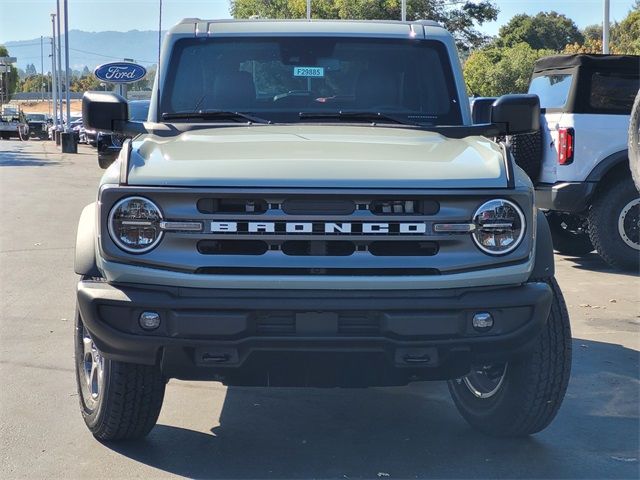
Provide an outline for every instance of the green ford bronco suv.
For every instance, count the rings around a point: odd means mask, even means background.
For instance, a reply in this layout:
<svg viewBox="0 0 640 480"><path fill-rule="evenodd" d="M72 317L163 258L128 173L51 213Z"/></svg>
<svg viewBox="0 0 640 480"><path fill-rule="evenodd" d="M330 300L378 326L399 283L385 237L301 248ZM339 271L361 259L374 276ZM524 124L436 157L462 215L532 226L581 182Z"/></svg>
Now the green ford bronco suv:
<svg viewBox="0 0 640 480"><path fill-rule="evenodd" d="M535 209L533 186L505 146L490 139L539 129L539 99L532 95L506 95L492 103L489 123L473 124L453 36L433 22L247 21L207 21L189 18L172 28L165 38L147 123L130 122L125 101L112 93L86 93L82 104L86 128L129 134L117 161L103 174L96 201L83 210L78 229L75 270L78 274L75 356L82 415L90 431L101 440L144 437L157 421L168 379L211 380L236 386L360 387L405 385L414 381L447 380L455 405L470 424L488 434L507 436L532 434L546 428L560 407L570 375L571 339L567 309L554 278L552 244L546 219Z"/></svg>

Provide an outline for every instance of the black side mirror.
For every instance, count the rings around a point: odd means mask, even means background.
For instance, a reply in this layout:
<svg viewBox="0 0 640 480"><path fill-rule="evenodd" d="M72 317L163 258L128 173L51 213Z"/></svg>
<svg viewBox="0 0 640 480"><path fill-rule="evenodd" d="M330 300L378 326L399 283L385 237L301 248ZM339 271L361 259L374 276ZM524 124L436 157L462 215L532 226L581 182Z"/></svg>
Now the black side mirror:
<svg viewBox="0 0 640 480"><path fill-rule="evenodd" d="M476 97L471 100L471 106L472 120L473 124L486 124L491 123L491 112L492 106L496 99L496 97Z"/></svg>
<svg viewBox="0 0 640 480"><path fill-rule="evenodd" d="M491 123L499 125L503 128L505 134L511 135L537 132L540 128L540 107L538 95L524 94L510 94L499 97L493 104L491 108Z"/></svg>
<svg viewBox="0 0 640 480"><path fill-rule="evenodd" d="M94 129L98 131L111 132L115 132L134 135L145 131L143 124L129 121L128 103L124 98L116 94L109 92L86 92L83 97L82 105L83 121L85 128Z"/></svg>

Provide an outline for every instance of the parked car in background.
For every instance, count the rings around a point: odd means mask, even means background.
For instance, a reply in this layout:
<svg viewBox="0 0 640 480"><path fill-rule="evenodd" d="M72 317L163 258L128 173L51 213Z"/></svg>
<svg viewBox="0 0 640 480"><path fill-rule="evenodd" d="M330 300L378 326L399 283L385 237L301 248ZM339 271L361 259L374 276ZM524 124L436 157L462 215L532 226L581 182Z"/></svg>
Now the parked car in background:
<svg viewBox="0 0 640 480"><path fill-rule="evenodd" d="M29 125L26 117L19 107L11 105L3 105L0 111L0 138L7 140L11 138L18 138L24 141L29 140Z"/></svg>
<svg viewBox="0 0 640 480"><path fill-rule="evenodd" d="M640 267L640 195L633 182L628 159L628 133L631 109L640 86L640 56L606 55L559 55L540 59L535 66L528 93L538 94L543 110L540 136L523 136L511 147L517 160L527 165L538 164L539 172L535 181L538 206L548 210L547 216L553 235L555 249L562 253L579 256L595 250L610 265L617 268L637 271Z"/></svg>
<svg viewBox="0 0 640 480"><path fill-rule="evenodd" d="M30 136L39 138L40 139L48 139L48 128L50 124L50 118L46 114L38 113L25 113L27 121L29 126L29 130Z"/></svg>
<svg viewBox="0 0 640 480"><path fill-rule="evenodd" d="M98 153L98 163L101 168L106 169L114 162L121 150L124 140L131 137L116 133L110 133L98 132L96 142ZM129 110L129 117L131 121L140 122L146 121L148 115L150 100L135 100L128 102Z"/></svg>

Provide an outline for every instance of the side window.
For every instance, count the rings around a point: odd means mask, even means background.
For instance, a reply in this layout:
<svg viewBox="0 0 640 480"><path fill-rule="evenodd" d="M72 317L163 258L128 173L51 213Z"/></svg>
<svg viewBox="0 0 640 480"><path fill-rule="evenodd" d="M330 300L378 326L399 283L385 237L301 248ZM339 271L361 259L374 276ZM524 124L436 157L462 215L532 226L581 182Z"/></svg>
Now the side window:
<svg viewBox="0 0 640 480"><path fill-rule="evenodd" d="M635 97L640 87L640 78L638 74L624 73L617 73L597 72L592 75L591 81L590 104L591 108L602 110L612 110L617 112L630 114Z"/></svg>
<svg viewBox="0 0 640 480"><path fill-rule="evenodd" d="M543 108L563 108L567 102L573 79L573 75L569 74L549 74L544 76L534 77L529 87L528 93L537 95L540 99L540 106Z"/></svg>

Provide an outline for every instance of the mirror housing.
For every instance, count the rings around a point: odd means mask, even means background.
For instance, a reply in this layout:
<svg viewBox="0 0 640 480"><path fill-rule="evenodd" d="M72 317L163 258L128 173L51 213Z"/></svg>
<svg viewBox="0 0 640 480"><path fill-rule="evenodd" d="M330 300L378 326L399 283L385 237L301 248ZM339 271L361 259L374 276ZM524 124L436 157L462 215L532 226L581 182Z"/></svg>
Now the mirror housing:
<svg viewBox="0 0 640 480"><path fill-rule="evenodd" d="M129 121L128 103L126 99L119 95L109 92L85 92L82 101L82 110L83 124L86 128L104 132L114 132L132 135L136 135L145 131L143 124L139 122L133 122Z"/></svg>
<svg viewBox="0 0 640 480"><path fill-rule="evenodd" d="M491 107L491 123L499 125L506 135L533 133L540 129L540 107L538 95L526 94L508 94L500 97L495 100Z"/></svg>
<svg viewBox="0 0 640 480"><path fill-rule="evenodd" d="M491 123L491 111L493 103L496 101L496 97L476 97L471 100L471 106L472 124L486 124Z"/></svg>

